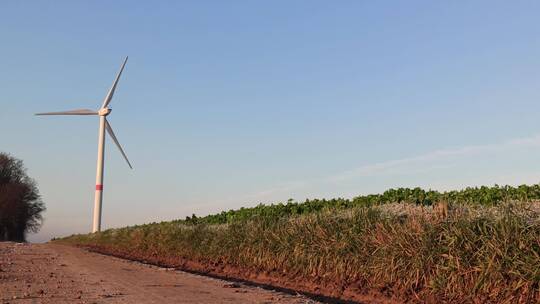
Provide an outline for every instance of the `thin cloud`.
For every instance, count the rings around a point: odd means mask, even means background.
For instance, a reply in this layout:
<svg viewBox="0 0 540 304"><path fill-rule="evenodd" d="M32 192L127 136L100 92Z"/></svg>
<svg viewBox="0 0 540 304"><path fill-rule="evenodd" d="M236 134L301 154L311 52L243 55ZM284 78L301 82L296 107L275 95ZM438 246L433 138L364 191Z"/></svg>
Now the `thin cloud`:
<svg viewBox="0 0 540 304"><path fill-rule="evenodd" d="M513 139L499 144L477 145L466 146L461 148L437 150L424 154L412 157L381 162L362 166L355 169L346 171L327 178L326 181L331 182L338 182L359 177L366 177L384 174L394 174L399 172L404 167L411 165L418 165L427 164L432 162L443 161L456 157L472 156L504 151L505 150L517 148L536 147L540 146L540 135L536 135L531 137Z"/></svg>
<svg viewBox="0 0 540 304"><path fill-rule="evenodd" d="M387 175L408 174L415 174L437 170L443 170L454 166L456 164L448 163L457 158L471 157L503 152L508 150L535 147L540 147L540 134L534 136L521 138L512 139L501 143L481 145L473 145L450 149L442 149L411 157L386 161L364 165L354 169L345 171L325 178L308 179L300 181L295 181L285 182L270 188L249 194L234 196L219 201L222 203L254 202L271 198L274 196L287 196L291 197L296 190L317 187L323 185L334 184L357 178Z"/></svg>

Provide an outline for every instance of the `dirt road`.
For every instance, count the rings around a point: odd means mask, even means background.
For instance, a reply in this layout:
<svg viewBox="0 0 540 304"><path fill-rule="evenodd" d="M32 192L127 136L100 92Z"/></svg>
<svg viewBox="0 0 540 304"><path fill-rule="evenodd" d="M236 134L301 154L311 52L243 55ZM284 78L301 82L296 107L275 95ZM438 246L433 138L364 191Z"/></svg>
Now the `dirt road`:
<svg viewBox="0 0 540 304"><path fill-rule="evenodd" d="M291 295L187 273L169 269L165 269L89 252L76 248L50 244L30 244L0 243L0 299L1 303L139 303L318 303L299 295Z"/></svg>

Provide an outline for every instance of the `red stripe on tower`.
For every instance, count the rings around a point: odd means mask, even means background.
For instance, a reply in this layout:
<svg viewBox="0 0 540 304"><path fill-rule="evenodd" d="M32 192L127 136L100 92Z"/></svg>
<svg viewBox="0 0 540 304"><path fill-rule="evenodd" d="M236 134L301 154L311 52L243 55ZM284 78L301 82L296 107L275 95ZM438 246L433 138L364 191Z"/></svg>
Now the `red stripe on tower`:
<svg viewBox="0 0 540 304"><path fill-rule="evenodd" d="M103 189L103 185L96 185L96 190L98 191L102 191Z"/></svg>

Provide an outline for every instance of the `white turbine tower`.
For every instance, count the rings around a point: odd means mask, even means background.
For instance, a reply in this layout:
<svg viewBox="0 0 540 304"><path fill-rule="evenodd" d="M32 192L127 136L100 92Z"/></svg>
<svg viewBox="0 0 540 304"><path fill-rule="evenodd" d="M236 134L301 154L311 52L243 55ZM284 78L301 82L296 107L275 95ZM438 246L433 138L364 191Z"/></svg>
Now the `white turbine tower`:
<svg viewBox="0 0 540 304"><path fill-rule="evenodd" d="M99 115L100 120L99 129L98 150L97 165L96 184L93 219L93 232L97 232L101 231L101 212L102 202L103 182L104 160L105 138L105 129L116 145L131 169L132 167L127 157L114 133L112 128L106 118L111 112L111 110L108 106L110 103L118 83L120 77L128 59L128 57L126 57L113 83L106 96L100 109L97 111L86 109L81 109L58 112L38 113L34 115Z"/></svg>

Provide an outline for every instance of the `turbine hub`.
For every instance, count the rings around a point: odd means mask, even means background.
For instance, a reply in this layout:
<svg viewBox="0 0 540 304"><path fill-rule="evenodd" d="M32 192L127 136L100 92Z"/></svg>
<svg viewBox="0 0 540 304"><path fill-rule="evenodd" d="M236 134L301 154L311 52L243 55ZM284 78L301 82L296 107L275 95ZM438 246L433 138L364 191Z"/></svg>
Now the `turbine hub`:
<svg viewBox="0 0 540 304"><path fill-rule="evenodd" d="M103 108L99 110L98 113L99 116L105 116L109 115L112 110L113 109L107 108Z"/></svg>

